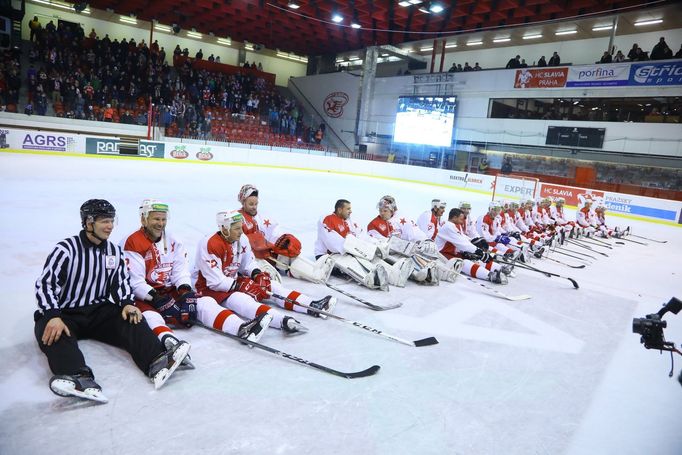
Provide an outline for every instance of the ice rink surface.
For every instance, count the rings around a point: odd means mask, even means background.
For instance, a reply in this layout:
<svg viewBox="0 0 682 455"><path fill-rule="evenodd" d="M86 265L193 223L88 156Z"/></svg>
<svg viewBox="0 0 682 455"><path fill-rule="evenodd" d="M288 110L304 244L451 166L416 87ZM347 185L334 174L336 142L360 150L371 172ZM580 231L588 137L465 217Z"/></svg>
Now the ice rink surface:
<svg viewBox="0 0 682 455"><path fill-rule="evenodd" d="M144 197L164 198L172 206L168 229L187 243L191 261L199 238L215 231L215 212L238 207L237 193L242 183L254 183L260 190L260 212L275 219L302 240L305 256L311 257L318 217L332 212L335 199L346 198L353 203L353 220L364 226L376 215L375 203L384 193L395 196L401 213L416 219L435 196L447 199L448 209L464 199L472 202L476 216L486 208L490 196L432 186L328 173L223 165L0 153L0 372L0 454L339 454L641 454L682 455L682 388L676 379L682 362L676 357L675 378L669 379L670 355L645 350L632 330L632 318L655 312L673 296L682 297L681 263L682 229L610 216L611 225L630 225L636 234L669 242L618 245L584 269L576 270L545 260L534 261L535 266L577 279L581 288L575 291L569 281L520 270L509 285L496 288L508 294L532 294L530 301L505 301L464 279L427 288L413 283L385 292L367 290L333 279L345 289L375 303L404 302L403 308L378 313L321 286L284 277L287 286L316 297L331 293L340 298L335 313L407 339L437 336L440 345L418 348L398 344L336 321L301 317L311 332L291 338L271 328L260 342L341 371L361 370L376 364L382 368L374 377L350 380L332 376L243 345L198 327L175 332L191 343L196 371L179 371L157 392L124 351L89 340L79 343L110 403L102 405L57 397L47 388L51 373L33 335L34 282L55 243L80 231L79 207L87 198L107 198L118 209L118 223L110 240L117 242L139 227L138 206ZM682 315L668 314L667 340L682 342ZM555 254L555 259L578 262Z"/></svg>

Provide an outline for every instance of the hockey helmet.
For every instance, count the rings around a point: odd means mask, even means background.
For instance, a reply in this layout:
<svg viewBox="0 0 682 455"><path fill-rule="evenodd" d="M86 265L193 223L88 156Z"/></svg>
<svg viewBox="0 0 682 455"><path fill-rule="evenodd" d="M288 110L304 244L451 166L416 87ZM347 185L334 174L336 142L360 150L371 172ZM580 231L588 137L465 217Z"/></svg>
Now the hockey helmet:
<svg viewBox="0 0 682 455"><path fill-rule="evenodd" d="M251 196L258 196L258 190L255 186L255 185L250 184L246 184L241 187L241 188L238 195L238 200L242 205L246 199Z"/></svg>
<svg viewBox="0 0 682 455"><path fill-rule="evenodd" d="M150 212L165 212L169 216L169 205L159 200L153 199L144 199L141 204L139 208L139 212L140 216L146 220Z"/></svg>
<svg viewBox="0 0 682 455"><path fill-rule="evenodd" d="M491 201L489 204L489 211L496 210L501 210L502 206L499 201Z"/></svg>
<svg viewBox="0 0 682 455"><path fill-rule="evenodd" d="M446 201L445 201L441 199L434 199L431 201L431 205L432 209L438 208L439 209L445 209L446 205L447 205Z"/></svg>
<svg viewBox="0 0 682 455"><path fill-rule="evenodd" d="M462 209L468 209L470 210L472 208L471 203L466 201L462 201L461 203L460 201L459 208Z"/></svg>
<svg viewBox="0 0 682 455"><path fill-rule="evenodd" d="M85 227L87 222L93 222L100 218L116 218L116 211L112 204L105 200L97 199L91 199L82 204L80 208L80 215L83 227Z"/></svg>
<svg viewBox="0 0 682 455"><path fill-rule="evenodd" d="M397 209L396 201L393 197L389 195L386 195L381 198L377 204L377 209L380 210L386 208L390 210L394 213Z"/></svg>
<svg viewBox="0 0 682 455"><path fill-rule="evenodd" d="M229 229L233 224L243 221L243 216L240 212L236 210L230 211L221 211L216 214L216 222L219 228L225 228Z"/></svg>

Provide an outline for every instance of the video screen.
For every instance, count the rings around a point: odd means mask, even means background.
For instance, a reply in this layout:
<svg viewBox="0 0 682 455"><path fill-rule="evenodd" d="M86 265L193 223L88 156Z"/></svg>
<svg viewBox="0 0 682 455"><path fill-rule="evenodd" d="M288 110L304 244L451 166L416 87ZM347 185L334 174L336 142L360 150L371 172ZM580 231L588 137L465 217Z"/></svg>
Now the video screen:
<svg viewBox="0 0 682 455"><path fill-rule="evenodd" d="M394 142L448 147L451 145L456 107L456 97L421 96L399 97L394 134Z"/></svg>

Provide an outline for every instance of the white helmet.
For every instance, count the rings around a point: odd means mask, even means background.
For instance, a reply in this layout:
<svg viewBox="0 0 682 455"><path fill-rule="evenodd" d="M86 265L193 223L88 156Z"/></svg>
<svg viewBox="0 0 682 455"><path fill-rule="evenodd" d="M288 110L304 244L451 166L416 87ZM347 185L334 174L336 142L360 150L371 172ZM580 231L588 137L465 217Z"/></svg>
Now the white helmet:
<svg viewBox="0 0 682 455"><path fill-rule="evenodd" d="M470 209L472 208L471 203L466 201L462 201L461 203L460 201L459 208L462 209Z"/></svg>
<svg viewBox="0 0 682 455"><path fill-rule="evenodd" d="M229 229L235 223L243 221L243 215L237 210L232 210L230 211L221 211L216 214L216 222L219 228L225 228Z"/></svg>
<svg viewBox="0 0 682 455"><path fill-rule="evenodd" d="M163 212L167 213L167 218L169 215L169 205L166 203L156 199L144 199L141 204L139 208L139 212L140 216L146 220L150 212Z"/></svg>
<svg viewBox="0 0 682 455"><path fill-rule="evenodd" d="M396 201L393 197L389 195L386 195L381 198L377 204L377 209L380 210L386 208L390 210L394 213L397 209Z"/></svg>
<svg viewBox="0 0 682 455"><path fill-rule="evenodd" d="M489 204L489 210L497 210L502 208L502 206L499 201L491 201Z"/></svg>
<svg viewBox="0 0 682 455"><path fill-rule="evenodd" d="M258 196L258 190L255 186L255 185L250 184L246 184L241 187L241 188L238 194L238 200L242 205L246 199L251 196Z"/></svg>
<svg viewBox="0 0 682 455"><path fill-rule="evenodd" d="M431 205L432 209L436 208L443 209L445 208L447 204L446 201L439 199L434 199L431 201Z"/></svg>

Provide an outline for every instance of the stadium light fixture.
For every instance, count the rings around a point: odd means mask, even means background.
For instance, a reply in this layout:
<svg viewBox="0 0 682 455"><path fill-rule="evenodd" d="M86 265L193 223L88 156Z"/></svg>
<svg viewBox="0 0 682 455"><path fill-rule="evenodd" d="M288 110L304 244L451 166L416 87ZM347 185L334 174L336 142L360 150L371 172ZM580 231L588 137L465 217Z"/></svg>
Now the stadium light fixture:
<svg viewBox="0 0 682 455"><path fill-rule="evenodd" d="M467 44L465 45L469 46L473 46L482 45L483 43L483 41L473 41L465 43Z"/></svg>
<svg viewBox="0 0 682 455"><path fill-rule="evenodd" d="M441 13L444 9L444 8L441 4L437 3L431 3L429 6L429 11L435 14Z"/></svg>
<svg viewBox="0 0 682 455"><path fill-rule="evenodd" d="M336 23L341 23L343 20L343 16L337 13L334 13L332 16L331 20Z"/></svg>
<svg viewBox="0 0 682 455"><path fill-rule="evenodd" d="M596 26L591 29L594 31L601 31L610 30L614 27L611 25L603 25L599 26Z"/></svg>
<svg viewBox="0 0 682 455"><path fill-rule="evenodd" d="M541 38L544 36L541 34L530 34L532 35L528 35L521 37L525 40L530 39L536 39Z"/></svg>
<svg viewBox="0 0 682 455"><path fill-rule="evenodd" d="M300 8L300 4L296 3L298 2L290 1L287 6L290 8L295 10Z"/></svg>
<svg viewBox="0 0 682 455"><path fill-rule="evenodd" d="M500 43L512 41L510 37L505 37L503 38L497 38L493 39L493 43Z"/></svg>
<svg viewBox="0 0 682 455"><path fill-rule="evenodd" d="M124 23L133 25L137 25L137 19L134 17L124 16L120 16L119 21Z"/></svg>
<svg viewBox="0 0 682 455"><path fill-rule="evenodd" d="M565 35L569 35L576 34L577 32L577 30L567 30L563 31L559 31L555 32L555 35L560 36Z"/></svg>
<svg viewBox="0 0 682 455"><path fill-rule="evenodd" d="M354 21L353 21L350 26L354 29L360 29L361 27L361 26L358 22Z"/></svg>
<svg viewBox="0 0 682 455"><path fill-rule="evenodd" d="M633 24L636 26L642 26L658 24L663 22L663 20L661 19L656 19L652 20L648 20L638 21Z"/></svg>
<svg viewBox="0 0 682 455"><path fill-rule="evenodd" d="M403 0L398 3L399 6L403 7L407 7L411 6L411 2L406 0Z"/></svg>
<svg viewBox="0 0 682 455"><path fill-rule="evenodd" d="M446 44L445 48L448 49L452 48L456 48L457 46L457 44L455 43L449 43L451 44Z"/></svg>

